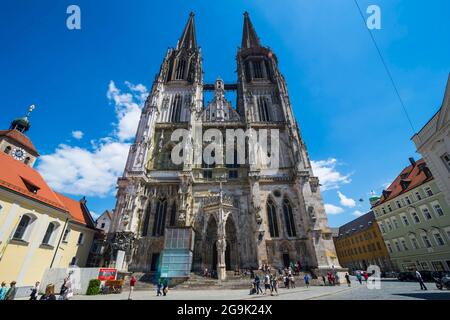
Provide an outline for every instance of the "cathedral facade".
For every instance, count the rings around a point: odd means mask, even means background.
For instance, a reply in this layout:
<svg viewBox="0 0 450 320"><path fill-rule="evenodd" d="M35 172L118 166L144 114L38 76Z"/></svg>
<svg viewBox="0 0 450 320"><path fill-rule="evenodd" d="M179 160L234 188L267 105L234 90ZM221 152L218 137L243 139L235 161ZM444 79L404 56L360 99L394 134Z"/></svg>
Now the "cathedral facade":
<svg viewBox="0 0 450 320"><path fill-rule="evenodd" d="M134 144L131 146L123 176L118 181L117 201L109 241L110 264L115 264L119 269L137 272L150 272L158 270L162 253L167 249L167 232L172 229L188 229L192 231L189 268L193 271L217 270L219 278L224 278L227 270L258 267L267 264L277 268L298 262L307 268L327 269L339 266L320 191L318 178L314 176L307 150L292 110L285 79L279 70L276 54L261 43L247 13L245 12L242 43L237 53L237 83L225 83L219 78L213 85L203 81L202 52L197 43L192 13L176 46L168 50L143 108ZM232 154L219 143L221 150L217 149L218 138L224 142L228 132L250 132L269 132L267 147L258 149L252 162L248 153L255 145L254 140L246 138L243 142L233 141ZM174 154L178 139L174 139L175 131L188 133L180 153L184 162L175 161ZM236 91L236 108L224 97L227 91ZM214 92L212 100L205 105L204 92ZM268 165L262 158L276 158L276 166ZM234 161L218 161L218 151L223 151L223 157ZM239 162L237 155L242 146L246 151ZM216 148L209 148L207 141L216 141ZM195 154L200 155L200 161L195 161ZM212 131L214 138L205 136Z"/></svg>

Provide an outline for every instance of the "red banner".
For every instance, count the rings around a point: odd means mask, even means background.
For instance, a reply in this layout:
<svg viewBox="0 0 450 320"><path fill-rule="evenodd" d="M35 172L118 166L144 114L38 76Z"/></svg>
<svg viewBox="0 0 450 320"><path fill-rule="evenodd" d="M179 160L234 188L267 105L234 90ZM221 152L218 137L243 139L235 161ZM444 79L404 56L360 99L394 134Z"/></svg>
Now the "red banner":
<svg viewBox="0 0 450 320"><path fill-rule="evenodd" d="M117 275L117 269L111 268L100 268L99 272L98 279L102 281L111 280L115 280Z"/></svg>

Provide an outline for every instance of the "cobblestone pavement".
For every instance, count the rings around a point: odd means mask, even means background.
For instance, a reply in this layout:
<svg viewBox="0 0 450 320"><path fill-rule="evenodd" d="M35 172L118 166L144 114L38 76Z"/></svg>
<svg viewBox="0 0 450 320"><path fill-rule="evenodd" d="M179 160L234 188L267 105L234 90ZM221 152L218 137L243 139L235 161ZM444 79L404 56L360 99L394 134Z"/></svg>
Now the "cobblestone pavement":
<svg viewBox="0 0 450 320"><path fill-rule="evenodd" d="M345 285L329 287L319 286L307 288L301 287L291 289L279 288L279 295L272 296L268 295L249 295L249 290L217 290L212 289L206 290L181 290L171 289L166 297L156 297L156 291L135 291L132 296L132 300L162 300L166 299L175 300L398 300L413 300L420 299L450 300L450 291L438 291L433 283L427 283L428 291L421 291L417 282L382 281L380 289L368 289L365 283L361 285L353 280L351 288ZM89 296L75 296L72 300L124 300L128 299L128 292L124 292L120 294Z"/></svg>

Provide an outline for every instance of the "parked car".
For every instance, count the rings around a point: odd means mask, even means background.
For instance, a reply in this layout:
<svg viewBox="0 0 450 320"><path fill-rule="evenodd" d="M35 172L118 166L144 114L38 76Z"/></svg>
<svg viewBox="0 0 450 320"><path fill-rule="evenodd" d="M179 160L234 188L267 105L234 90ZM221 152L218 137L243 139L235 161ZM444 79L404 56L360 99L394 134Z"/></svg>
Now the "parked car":
<svg viewBox="0 0 450 320"><path fill-rule="evenodd" d="M400 272L397 277L398 280L401 281L414 281L416 280L415 273L413 272Z"/></svg>

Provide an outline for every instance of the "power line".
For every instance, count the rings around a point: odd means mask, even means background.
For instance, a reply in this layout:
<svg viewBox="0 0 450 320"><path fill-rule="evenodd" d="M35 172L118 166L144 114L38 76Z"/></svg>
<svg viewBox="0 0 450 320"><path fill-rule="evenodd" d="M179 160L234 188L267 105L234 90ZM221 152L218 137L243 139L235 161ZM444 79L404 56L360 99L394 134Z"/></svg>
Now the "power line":
<svg viewBox="0 0 450 320"><path fill-rule="evenodd" d="M363 13L359 5L357 0L353 0L358 10L363 21L364 25L367 30L378 53L380 59L387 73L393 87L401 105L405 114L414 135L416 131L407 110L405 104L402 99L392 75L382 54L381 50L378 45L373 34L366 24L366 18Z"/></svg>

